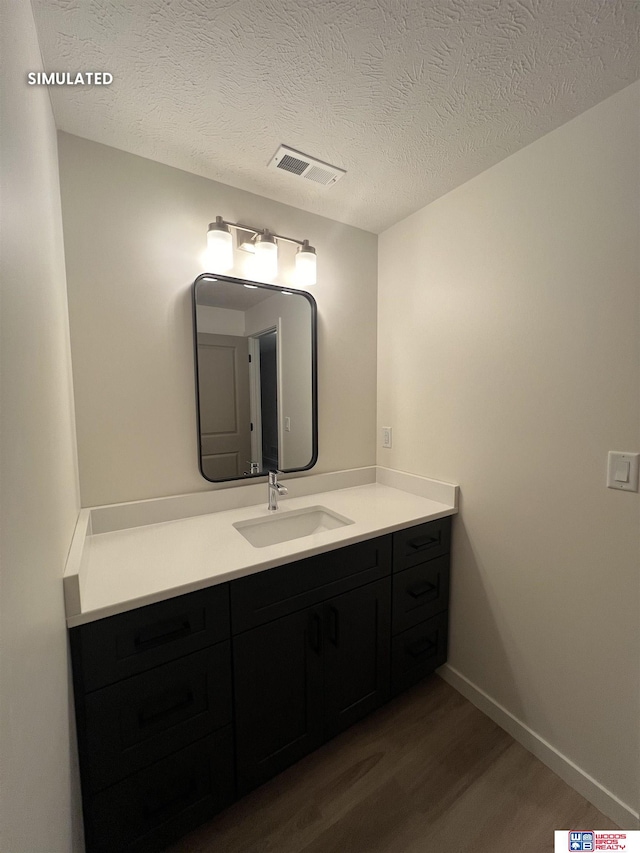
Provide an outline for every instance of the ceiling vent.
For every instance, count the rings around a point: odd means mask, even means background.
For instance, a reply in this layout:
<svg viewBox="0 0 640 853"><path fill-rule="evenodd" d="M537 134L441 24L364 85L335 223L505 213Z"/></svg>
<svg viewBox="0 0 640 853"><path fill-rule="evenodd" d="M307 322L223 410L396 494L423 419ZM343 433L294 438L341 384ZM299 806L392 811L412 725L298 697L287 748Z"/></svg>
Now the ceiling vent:
<svg viewBox="0 0 640 853"><path fill-rule="evenodd" d="M277 169L324 186L329 187L336 183L347 171L321 161L282 145L268 164L268 168Z"/></svg>

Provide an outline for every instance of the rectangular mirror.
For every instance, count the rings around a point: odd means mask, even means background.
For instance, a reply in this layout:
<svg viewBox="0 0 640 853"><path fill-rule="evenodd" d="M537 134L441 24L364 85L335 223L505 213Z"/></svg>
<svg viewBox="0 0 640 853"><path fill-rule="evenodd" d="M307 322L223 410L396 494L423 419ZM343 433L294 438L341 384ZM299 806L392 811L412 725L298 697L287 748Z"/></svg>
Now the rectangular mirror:
<svg viewBox="0 0 640 853"><path fill-rule="evenodd" d="M288 472L310 469L317 461L317 347L316 336L317 310L315 300L306 292L223 276L203 274L193 284L193 311L200 471L206 480L218 482L263 475L272 470Z"/></svg>

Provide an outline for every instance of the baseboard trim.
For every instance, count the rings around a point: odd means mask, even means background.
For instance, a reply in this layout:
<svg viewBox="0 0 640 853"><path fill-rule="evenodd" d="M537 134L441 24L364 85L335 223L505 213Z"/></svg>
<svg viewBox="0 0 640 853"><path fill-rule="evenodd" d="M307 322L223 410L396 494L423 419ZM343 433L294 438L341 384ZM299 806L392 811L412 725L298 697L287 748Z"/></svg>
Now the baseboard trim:
<svg viewBox="0 0 640 853"><path fill-rule="evenodd" d="M449 664L445 664L438 671L439 676L454 688L566 782L623 829L640 829L640 815L559 751Z"/></svg>

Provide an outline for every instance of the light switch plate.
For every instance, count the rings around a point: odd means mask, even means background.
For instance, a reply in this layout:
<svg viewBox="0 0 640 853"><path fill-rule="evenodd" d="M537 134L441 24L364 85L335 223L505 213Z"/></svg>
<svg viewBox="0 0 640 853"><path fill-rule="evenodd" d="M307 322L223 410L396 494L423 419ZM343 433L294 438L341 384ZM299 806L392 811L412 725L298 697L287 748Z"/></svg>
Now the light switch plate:
<svg viewBox="0 0 640 853"><path fill-rule="evenodd" d="M382 448L392 448L392 427L381 427L382 439Z"/></svg>
<svg viewBox="0 0 640 853"><path fill-rule="evenodd" d="M630 453L609 451L608 456L607 479L607 487L615 489L638 492L639 484L640 453Z"/></svg>

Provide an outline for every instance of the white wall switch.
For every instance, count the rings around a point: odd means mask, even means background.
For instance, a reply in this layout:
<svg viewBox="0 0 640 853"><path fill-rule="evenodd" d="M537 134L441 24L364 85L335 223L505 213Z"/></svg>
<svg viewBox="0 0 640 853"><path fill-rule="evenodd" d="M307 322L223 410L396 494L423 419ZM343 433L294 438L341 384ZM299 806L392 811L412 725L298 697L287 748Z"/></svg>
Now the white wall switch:
<svg viewBox="0 0 640 853"><path fill-rule="evenodd" d="M638 492L639 484L640 453L628 453L609 451L608 456L607 481L607 487L617 489Z"/></svg>
<svg viewBox="0 0 640 853"><path fill-rule="evenodd" d="M382 437L382 448L392 448L392 427L381 427Z"/></svg>
<svg viewBox="0 0 640 853"><path fill-rule="evenodd" d="M290 432L291 430L291 421L290 417L285 417L284 422L285 420L285 428L284 426L285 431Z"/></svg>

